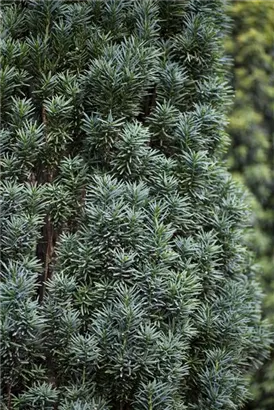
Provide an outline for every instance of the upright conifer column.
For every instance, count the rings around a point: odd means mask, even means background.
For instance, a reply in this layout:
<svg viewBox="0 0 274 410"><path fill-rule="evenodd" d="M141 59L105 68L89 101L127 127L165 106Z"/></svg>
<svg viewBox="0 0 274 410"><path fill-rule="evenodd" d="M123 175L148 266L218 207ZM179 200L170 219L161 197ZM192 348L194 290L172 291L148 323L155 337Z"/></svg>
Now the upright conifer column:
<svg viewBox="0 0 274 410"><path fill-rule="evenodd" d="M26 2L3 1L2 64L1 82L2 112L2 281L1 286L2 346L2 402L5 410L30 409L52 410L195 410L238 409L246 398L245 373L264 359L268 343L268 330L260 315L261 294L254 277L251 256L243 242L243 233L248 223L248 215L242 195L223 164L223 156L227 143L225 114L230 92L225 80L225 60L222 53L222 38L227 24L222 0L154 0L61 1L55 0L30 0Z"/></svg>

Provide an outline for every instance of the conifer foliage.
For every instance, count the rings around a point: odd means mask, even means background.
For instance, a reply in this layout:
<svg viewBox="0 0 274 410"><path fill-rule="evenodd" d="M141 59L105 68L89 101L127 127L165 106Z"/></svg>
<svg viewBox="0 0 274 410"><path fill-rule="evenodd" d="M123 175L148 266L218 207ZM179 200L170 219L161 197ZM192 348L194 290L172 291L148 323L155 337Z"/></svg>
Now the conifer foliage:
<svg viewBox="0 0 274 410"><path fill-rule="evenodd" d="M261 294L255 279L252 259L242 239L248 222L248 214L241 192L228 173L222 159L227 143L225 113L229 98L221 42L227 23L221 0L157 0L130 0L86 1L30 0L26 2L2 1L2 69L1 74L2 124L1 137L2 195L1 365L2 371L1 399L5 410L31 409L52 410L195 410L238 409L247 397L245 373L263 360L269 342L268 330L260 315Z"/></svg>

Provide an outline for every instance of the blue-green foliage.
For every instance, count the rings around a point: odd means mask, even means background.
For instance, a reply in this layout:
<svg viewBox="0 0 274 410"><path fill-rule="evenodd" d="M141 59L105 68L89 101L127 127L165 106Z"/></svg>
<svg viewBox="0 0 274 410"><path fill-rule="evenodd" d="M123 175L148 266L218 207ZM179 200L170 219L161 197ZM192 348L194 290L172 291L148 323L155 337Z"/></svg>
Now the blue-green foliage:
<svg viewBox="0 0 274 410"><path fill-rule="evenodd" d="M227 23L221 0L133 1L129 0L87 1L31 0L27 2L3 2L2 71L1 75L2 117L2 233L3 268L1 285L2 317L2 396L5 409L78 410L195 410L238 409L247 397L245 374L265 358L269 340L268 329L260 314L261 294L254 275L251 256L244 242L244 232L248 224L248 214L242 194L227 171L222 158L227 145L225 112L231 94L225 80L225 62L222 52L222 39Z"/></svg>

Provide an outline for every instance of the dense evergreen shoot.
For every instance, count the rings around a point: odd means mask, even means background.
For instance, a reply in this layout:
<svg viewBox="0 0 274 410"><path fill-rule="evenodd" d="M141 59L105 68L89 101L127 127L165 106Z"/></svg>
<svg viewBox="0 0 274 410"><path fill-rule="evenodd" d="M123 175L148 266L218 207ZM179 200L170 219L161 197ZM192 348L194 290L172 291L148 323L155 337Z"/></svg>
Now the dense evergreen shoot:
<svg viewBox="0 0 274 410"><path fill-rule="evenodd" d="M267 353L269 334L267 325L261 318L261 293L255 278L252 256L245 245L245 232L249 224L249 215L241 190L227 171L222 158L227 145L225 113L230 100L222 42L228 24L222 0L146 1L127 0L87 1L30 0L2 2L2 67L1 76L2 120L2 243L3 263L1 287L2 377L2 401L4 410L38 409L45 410L208 410L240 408L248 396L246 374L261 363Z"/></svg>
<svg viewBox="0 0 274 410"><path fill-rule="evenodd" d="M250 239L251 244L257 256L260 266L258 277L267 295L264 301L264 313L274 326L274 300L273 296L274 286L274 173L274 124L273 120L274 104L274 84L273 77L274 63L273 59L274 29L274 10L272 2L257 1L249 2L236 1L231 5L230 12L234 22L232 36L227 42L227 49L235 61L232 74L233 86L236 92L233 110L230 115L231 119L228 130L232 138L231 148L229 152L229 163L234 174L245 183L253 197L253 209L254 213L253 222L255 229L254 233ZM247 409L271 410L274 406L273 391L274 367L273 351L271 358L256 375L253 385L254 400L248 404Z"/></svg>

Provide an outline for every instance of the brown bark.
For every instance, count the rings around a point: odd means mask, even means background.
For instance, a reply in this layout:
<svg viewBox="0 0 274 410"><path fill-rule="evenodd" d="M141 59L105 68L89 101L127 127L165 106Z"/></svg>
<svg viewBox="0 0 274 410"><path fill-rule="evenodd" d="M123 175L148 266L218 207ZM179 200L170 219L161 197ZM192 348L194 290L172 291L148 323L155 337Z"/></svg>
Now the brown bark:
<svg viewBox="0 0 274 410"><path fill-rule="evenodd" d="M56 240L56 234L49 214L46 215L44 226L42 230L42 236L41 240L38 244L37 249L37 257L42 261L43 265L43 272L40 276L39 280L40 284L39 294L39 298L40 304L44 298L45 288L45 284L47 280L51 278L51 273L50 266L54 252L54 248ZM48 169L45 173L42 181L40 182L45 183L52 182L53 178L53 171ZM46 128L47 123L46 112L44 105L42 107L42 122Z"/></svg>
<svg viewBox="0 0 274 410"><path fill-rule="evenodd" d="M148 92L144 99L143 104L143 110L137 118L140 122L145 122L147 116L148 117L151 113L151 112L156 105L157 94L156 83Z"/></svg>
<svg viewBox="0 0 274 410"><path fill-rule="evenodd" d="M11 383L9 383L8 386L7 396L8 396L7 400L7 404L8 410L11 410Z"/></svg>
<svg viewBox="0 0 274 410"><path fill-rule="evenodd" d="M39 300L41 303L44 297L45 289L45 284L47 280L51 278L51 274L50 263L51 263L54 251L55 239L55 234L53 226L48 214L45 219L45 224L43 228L43 234L41 242L38 244L37 253L38 258L43 262L43 272L40 278Z"/></svg>

